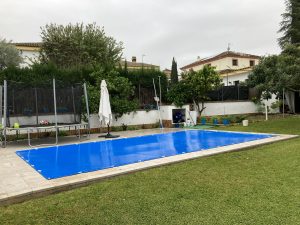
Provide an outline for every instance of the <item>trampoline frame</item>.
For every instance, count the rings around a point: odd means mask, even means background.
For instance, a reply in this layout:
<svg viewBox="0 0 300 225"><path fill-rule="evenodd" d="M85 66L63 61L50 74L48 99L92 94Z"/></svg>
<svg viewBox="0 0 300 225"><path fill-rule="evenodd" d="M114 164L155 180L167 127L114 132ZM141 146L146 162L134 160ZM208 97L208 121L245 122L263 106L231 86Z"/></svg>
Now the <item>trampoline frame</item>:
<svg viewBox="0 0 300 225"><path fill-rule="evenodd" d="M28 144L31 147L46 146L57 145L59 141L57 136L60 128L70 127L68 128L74 127L76 131L79 127L77 136L80 141L82 134L81 136L80 130L83 126L87 131L87 138L90 139L90 119L89 106L87 88L86 83L83 84L84 93L85 101L86 105L87 123L79 123L58 125L57 107L56 96L56 83L54 78L52 82L53 86L53 90L54 110L54 115L55 125L47 126L30 126L26 127L16 128L7 127L7 109L8 111L7 102L7 82L8 81L4 80L3 89L1 85L0 90L0 117L3 122L1 130L2 137L1 140L1 145L4 149L7 145L7 131L11 130L20 131L26 131ZM31 143L32 137L31 139L31 134L33 130L37 130L37 134L41 129L50 129L55 131L55 142L47 144L33 145ZM2 108L2 98L3 100L3 111ZM1 97L3 92L3 98Z"/></svg>

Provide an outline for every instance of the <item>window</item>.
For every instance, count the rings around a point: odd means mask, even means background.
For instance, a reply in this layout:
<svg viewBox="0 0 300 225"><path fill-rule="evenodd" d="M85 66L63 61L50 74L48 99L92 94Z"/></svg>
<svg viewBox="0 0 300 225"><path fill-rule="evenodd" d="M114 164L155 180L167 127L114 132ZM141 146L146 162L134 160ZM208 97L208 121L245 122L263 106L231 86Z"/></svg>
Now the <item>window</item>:
<svg viewBox="0 0 300 225"><path fill-rule="evenodd" d="M250 60L250 67L256 66L255 65L255 61L254 60Z"/></svg>
<svg viewBox="0 0 300 225"><path fill-rule="evenodd" d="M232 66L238 66L238 59L232 59Z"/></svg>

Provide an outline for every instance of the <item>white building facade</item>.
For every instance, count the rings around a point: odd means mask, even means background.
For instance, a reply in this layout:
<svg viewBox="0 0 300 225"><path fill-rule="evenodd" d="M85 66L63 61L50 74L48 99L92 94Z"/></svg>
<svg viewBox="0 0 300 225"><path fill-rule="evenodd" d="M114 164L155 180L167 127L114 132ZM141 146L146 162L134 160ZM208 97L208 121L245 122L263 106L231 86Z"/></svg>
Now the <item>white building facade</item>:
<svg viewBox="0 0 300 225"><path fill-rule="evenodd" d="M196 71L200 70L206 65L208 65L216 68L216 69L220 74L222 79L225 86L236 85L241 82L245 82L253 67L259 63L260 57L256 55L249 54L230 51L226 51L211 57L200 59L196 61L181 68L182 71L187 72L191 70Z"/></svg>
<svg viewBox="0 0 300 225"><path fill-rule="evenodd" d="M42 43L38 42L28 42L24 43L14 43L14 45L19 51L20 55L23 59L23 62L19 65L22 67L27 67L33 64L33 62L38 61L39 59L40 52L41 46Z"/></svg>

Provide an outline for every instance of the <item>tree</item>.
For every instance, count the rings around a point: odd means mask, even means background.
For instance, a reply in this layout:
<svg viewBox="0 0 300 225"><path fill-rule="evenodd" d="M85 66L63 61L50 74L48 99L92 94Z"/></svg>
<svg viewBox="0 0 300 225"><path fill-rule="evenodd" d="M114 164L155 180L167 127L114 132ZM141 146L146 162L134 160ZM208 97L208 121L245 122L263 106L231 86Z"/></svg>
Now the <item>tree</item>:
<svg viewBox="0 0 300 225"><path fill-rule="evenodd" d="M6 39L0 39L0 71L1 71L8 67L17 67L22 61L22 59L20 55L18 50L12 45L10 41L6 41Z"/></svg>
<svg viewBox="0 0 300 225"><path fill-rule="evenodd" d="M178 83L178 75L177 62L176 62L174 57L173 56L171 71L171 83L172 85Z"/></svg>
<svg viewBox="0 0 300 225"><path fill-rule="evenodd" d="M193 102L191 96L193 95L190 83L185 80L183 80L173 85L172 86L167 95L169 101L175 104L177 107L181 107L185 104Z"/></svg>
<svg viewBox="0 0 300 225"><path fill-rule="evenodd" d="M299 45L300 43L300 1L298 0L286 0L286 12L282 14L283 19L281 23L280 24L281 28L280 28L279 32L283 33L283 36L278 39L279 45L283 48L288 44L292 44Z"/></svg>
<svg viewBox="0 0 300 225"><path fill-rule="evenodd" d="M205 102L206 101L210 99L207 96L208 92L213 90L217 88L220 84L221 83L221 79L218 73L215 69L215 68L208 65L205 65L202 69L196 72L192 71L188 73L186 79L189 83L193 94L192 94L191 98L196 106L196 107L200 116L206 107L204 106Z"/></svg>
<svg viewBox="0 0 300 225"><path fill-rule="evenodd" d="M106 35L103 28L101 28L94 23L85 25L78 23L74 25L72 24L64 25L50 24L41 28L42 47L41 48L41 62L48 63L49 61L61 68L67 68L86 65L101 65L104 69L108 71L114 68L117 62L119 62L122 53L123 47L121 42L118 42L113 38Z"/></svg>
<svg viewBox="0 0 300 225"><path fill-rule="evenodd" d="M216 72L215 68L207 65L200 70L196 72L195 71L191 71L184 75L183 80L176 85L172 87L169 94L169 100L178 106L182 106L184 102L185 103L193 102L196 106L196 108L200 116L205 108L205 101L210 100L207 96L208 92L209 92L215 89L220 85L221 81L219 74Z"/></svg>
<svg viewBox="0 0 300 225"><path fill-rule="evenodd" d="M103 78L107 82L107 86L110 96L111 107L112 111L117 118L122 116L122 115L136 110L138 106L137 102L134 98L134 87L128 79L124 77L119 76L118 72L112 71L108 74L102 71L98 71L91 74L97 79L97 85L95 86L89 85L89 94L91 111L94 113L98 113L100 94L100 85Z"/></svg>
<svg viewBox="0 0 300 225"><path fill-rule="evenodd" d="M260 64L255 67L252 72L249 76L247 82L249 86L254 87L265 93L265 96L270 96L270 94L281 95L283 88L298 90L300 89L300 47L298 46L288 45L283 51L280 55L265 56L261 60Z"/></svg>
<svg viewBox="0 0 300 225"><path fill-rule="evenodd" d="M143 91L145 95L149 95L154 97L153 83L153 79L154 79L156 87L157 87L158 94L159 96L159 89L158 91L159 85L159 79L157 78L161 77L160 78L162 97L162 101L166 101L167 90L168 82L167 76L162 71L151 69L145 69L142 71L141 69L137 70L127 70L121 69L119 72L121 76L128 78L128 79L134 86L137 91L140 87L142 91Z"/></svg>

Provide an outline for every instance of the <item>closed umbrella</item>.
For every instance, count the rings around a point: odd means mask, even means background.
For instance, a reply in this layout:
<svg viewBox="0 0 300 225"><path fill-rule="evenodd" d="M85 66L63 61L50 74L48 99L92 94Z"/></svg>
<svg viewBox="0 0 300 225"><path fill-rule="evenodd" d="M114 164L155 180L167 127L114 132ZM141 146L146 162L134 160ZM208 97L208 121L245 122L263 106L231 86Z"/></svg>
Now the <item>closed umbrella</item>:
<svg viewBox="0 0 300 225"><path fill-rule="evenodd" d="M100 99L99 110L99 114L98 112L100 124L104 124L108 126L108 132L107 134L103 136L100 136L98 137L114 138L119 136L114 136L110 134L110 130L109 128L112 121L112 116L111 107L110 103L109 94L105 80L102 80L101 85Z"/></svg>

